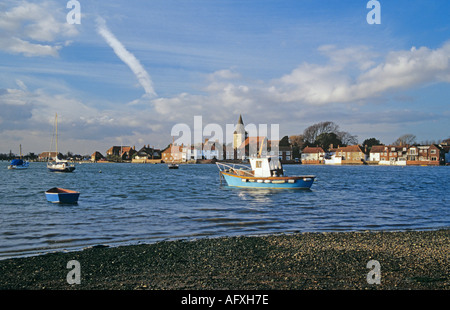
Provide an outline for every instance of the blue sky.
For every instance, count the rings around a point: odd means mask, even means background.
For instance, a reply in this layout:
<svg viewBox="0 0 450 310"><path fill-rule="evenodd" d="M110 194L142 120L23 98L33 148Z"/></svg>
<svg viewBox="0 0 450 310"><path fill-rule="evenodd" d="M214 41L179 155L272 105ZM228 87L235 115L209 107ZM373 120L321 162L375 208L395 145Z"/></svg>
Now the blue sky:
<svg viewBox="0 0 450 310"><path fill-rule="evenodd" d="M202 115L203 127L210 123L224 125L235 123L241 113L246 124L280 124L280 136L301 134L306 127L321 121L334 121L344 130L356 135L361 144L366 138L376 137L387 145L403 134L410 133L416 135L418 141L446 139L450 136L450 38L450 1L393 1L379 0L381 7L381 24L367 24L366 17L370 10L366 7L367 1L323 1L303 0L281 1L166 1L111 1L81 0L81 24L68 24L65 17L70 11L63 0L23 1L0 0L0 152L17 152L21 143L24 153L47 151L51 144L54 115L58 112L60 151L90 154L97 150L103 153L112 145L134 145L139 148L146 144L163 148L172 141L171 130L176 124L184 123L193 128L194 116Z"/></svg>

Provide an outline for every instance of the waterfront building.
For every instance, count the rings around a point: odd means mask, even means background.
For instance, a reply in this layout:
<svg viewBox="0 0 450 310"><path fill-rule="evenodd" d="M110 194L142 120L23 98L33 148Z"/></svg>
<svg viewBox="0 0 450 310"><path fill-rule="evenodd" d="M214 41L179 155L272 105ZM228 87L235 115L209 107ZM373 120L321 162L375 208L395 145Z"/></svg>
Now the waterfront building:
<svg viewBox="0 0 450 310"><path fill-rule="evenodd" d="M324 163L325 155L325 151L320 147L312 147L308 146L303 149L303 150L301 154L301 160L302 164L322 164Z"/></svg>
<svg viewBox="0 0 450 310"><path fill-rule="evenodd" d="M369 156L369 160L372 162L378 162L379 165L402 165L402 166L406 165L407 157L408 146L393 146L391 145L387 146L383 145L374 145L371 149Z"/></svg>
<svg viewBox="0 0 450 310"><path fill-rule="evenodd" d="M438 145L433 144L431 145L423 145L411 146L407 151L407 160L406 165L430 165L434 166L441 165L445 164L445 149Z"/></svg>
<svg viewBox="0 0 450 310"><path fill-rule="evenodd" d="M99 160L104 159L104 156L99 152L98 151L94 152L91 156L91 161L94 161L95 162Z"/></svg>

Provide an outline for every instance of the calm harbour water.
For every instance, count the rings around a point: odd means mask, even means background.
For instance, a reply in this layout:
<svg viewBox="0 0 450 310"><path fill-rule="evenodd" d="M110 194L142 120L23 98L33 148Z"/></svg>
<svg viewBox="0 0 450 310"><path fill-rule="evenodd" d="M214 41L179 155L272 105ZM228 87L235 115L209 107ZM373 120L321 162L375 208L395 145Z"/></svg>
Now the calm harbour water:
<svg viewBox="0 0 450 310"><path fill-rule="evenodd" d="M374 230L422 230L450 228L450 167L394 167L372 166L316 166L284 165L287 175L314 174L317 178L310 191L286 190L255 190L231 188L220 184L217 165L181 165L178 170L169 170L165 164L77 164L75 172L66 174L48 172L44 163L30 163L30 168L22 171L7 170L8 162L0 162L0 259L66 250L75 250L99 244L114 245L148 243L164 240L243 235L255 235L277 233ZM46 201L44 191L55 186L81 191L78 205L53 204Z"/></svg>

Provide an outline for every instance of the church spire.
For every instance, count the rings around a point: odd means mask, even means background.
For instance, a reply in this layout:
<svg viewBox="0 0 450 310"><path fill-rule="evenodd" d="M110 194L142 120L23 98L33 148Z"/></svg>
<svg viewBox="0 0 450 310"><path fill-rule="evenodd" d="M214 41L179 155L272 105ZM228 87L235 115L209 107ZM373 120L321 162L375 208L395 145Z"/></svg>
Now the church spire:
<svg viewBox="0 0 450 310"><path fill-rule="evenodd" d="M238 121L238 125L243 125L242 117L241 114Z"/></svg>

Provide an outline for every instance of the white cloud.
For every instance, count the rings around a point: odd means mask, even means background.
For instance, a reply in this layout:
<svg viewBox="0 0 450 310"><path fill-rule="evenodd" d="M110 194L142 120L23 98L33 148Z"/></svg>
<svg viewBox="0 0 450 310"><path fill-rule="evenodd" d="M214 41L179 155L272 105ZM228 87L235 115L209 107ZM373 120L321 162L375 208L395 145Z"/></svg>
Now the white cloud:
<svg viewBox="0 0 450 310"><path fill-rule="evenodd" d="M21 1L19 5L11 8L0 13L0 49L13 54L22 54L29 57L40 56L57 56L59 51L64 43L54 42L61 37L70 37L79 33L73 25L66 24L63 13L58 9L62 6L52 1L45 1L39 4Z"/></svg>
<svg viewBox="0 0 450 310"><path fill-rule="evenodd" d="M363 57L357 57L354 49L337 50L329 47L323 47L319 49L327 55L331 60L329 64L321 65L305 63L295 69L290 73L277 80L271 87L271 91L283 102L296 102L317 105L321 105L333 103L351 103L363 101L386 94L391 91L398 91L417 86L440 82L450 82L450 42L434 50L424 47L418 49L414 48L404 51L390 52L383 61L376 66L373 60ZM350 67L350 63L357 63L359 69L355 75Z"/></svg>
<svg viewBox="0 0 450 310"><path fill-rule="evenodd" d="M153 84L150 76L147 72L143 67L137 58L125 48L121 42L115 37L107 27L105 22L100 16L97 20L97 30L99 34L103 37L108 44L114 51L117 56L130 68L135 75L141 85L144 89L146 94L152 96L156 96L156 93L153 87Z"/></svg>

